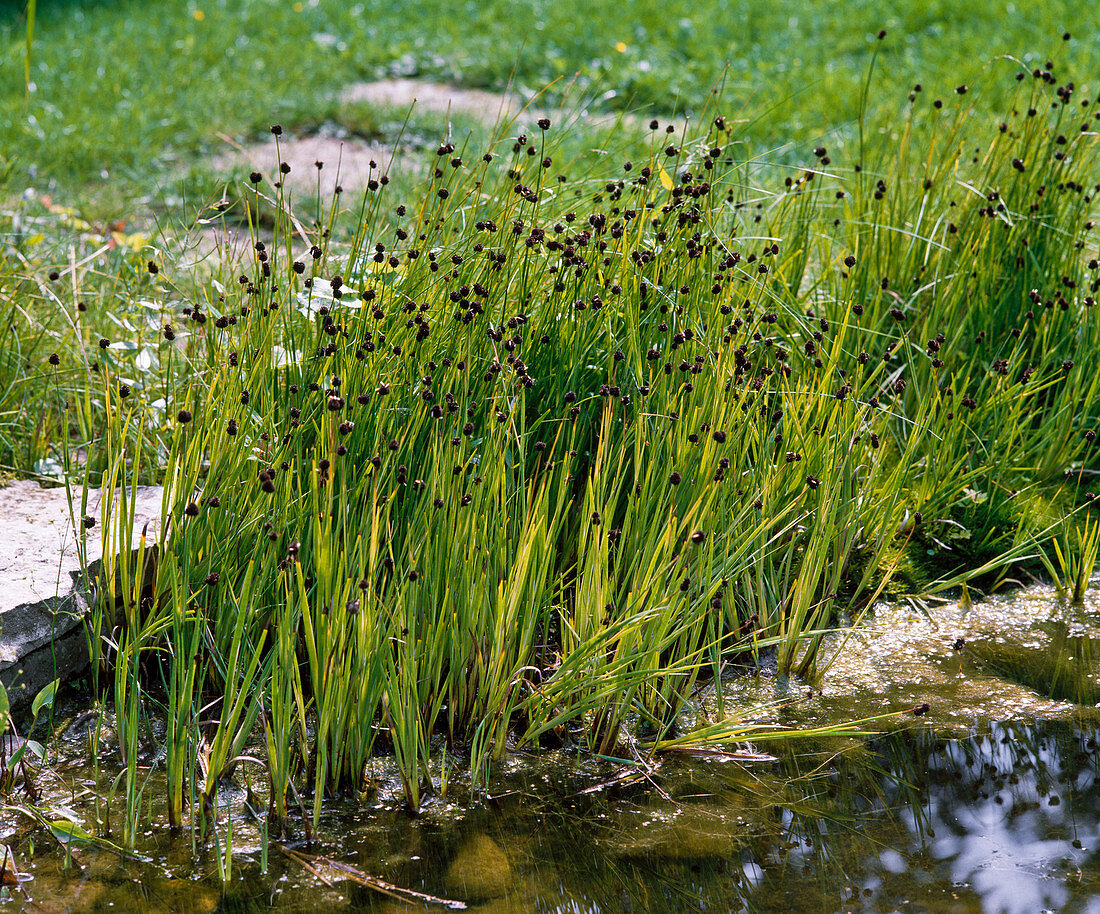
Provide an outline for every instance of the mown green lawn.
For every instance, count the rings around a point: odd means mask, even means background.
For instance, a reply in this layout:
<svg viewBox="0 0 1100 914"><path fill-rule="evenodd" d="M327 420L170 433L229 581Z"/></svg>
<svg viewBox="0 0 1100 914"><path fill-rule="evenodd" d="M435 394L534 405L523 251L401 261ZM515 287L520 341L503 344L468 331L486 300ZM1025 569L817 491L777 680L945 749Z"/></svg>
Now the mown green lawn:
<svg viewBox="0 0 1100 914"><path fill-rule="evenodd" d="M201 195L209 191L209 150L220 143L219 134L245 140L277 120L307 126L330 115L335 94L350 81L408 74L498 90L513 82L527 94L557 80L554 91L611 108L640 109L658 114L699 111L716 85L725 85L725 108L743 118L742 137L762 153L782 158L785 146L827 138L840 148L855 132L868 64L877 49L880 64L867 103L872 122L887 123L899 113L914 82L943 93L962 83L983 83L982 74L1001 55L1073 63L1076 72L1100 72L1100 24L1081 24L1080 6L1069 2L963 4L944 2L764 2L760 0L644 0L632 3L525 0L396 0L384 4L327 0L165 0L155 3L40 0L27 96L24 84L24 24L21 0L0 3L0 157L9 190L55 185L88 210L109 215L122 201L175 202L183 192ZM1003 97L1000 89L978 90L976 105L994 111ZM1061 40L1067 27L1076 31L1071 41ZM881 44L874 39L880 28L889 33Z"/></svg>

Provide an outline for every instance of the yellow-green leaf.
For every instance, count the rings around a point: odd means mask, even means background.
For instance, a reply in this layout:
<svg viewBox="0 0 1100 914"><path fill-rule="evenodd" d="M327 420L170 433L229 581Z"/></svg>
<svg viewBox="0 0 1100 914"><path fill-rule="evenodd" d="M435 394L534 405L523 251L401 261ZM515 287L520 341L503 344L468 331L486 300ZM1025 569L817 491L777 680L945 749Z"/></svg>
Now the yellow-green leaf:
<svg viewBox="0 0 1100 914"><path fill-rule="evenodd" d="M36 696L32 704L32 714L36 719L43 707L52 706L59 684L59 679L55 679L40 690Z"/></svg>
<svg viewBox="0 0 1100 914"><path fill-rule="evenodd" d="M672 179L662 164L658 163L659 179L665 190L670 191L673 189L674 184Z"/></svg>

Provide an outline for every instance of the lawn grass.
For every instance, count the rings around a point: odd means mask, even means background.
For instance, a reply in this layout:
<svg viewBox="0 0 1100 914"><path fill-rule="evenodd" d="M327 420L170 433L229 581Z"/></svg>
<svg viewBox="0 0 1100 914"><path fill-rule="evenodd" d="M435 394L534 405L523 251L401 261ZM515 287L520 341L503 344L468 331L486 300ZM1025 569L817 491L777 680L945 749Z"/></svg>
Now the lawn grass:
<svg viewBox="0 0 1100 914"><path fill-rule="evenodd" d="M861 9L767 12L741 23L706 7L636 7L646 46L602 7L558 6L521 55L502 58L496 23L516 21L516 6L484 4L468 17L401 3L347 28L324 3L273 18L269 3L167 4L155 30L128 5L40 7L35 123L5 154L55 187L8 202L1 286L15 347L0 362L0 440L11 462L121 493L76 525L109 543L91 633L96 692L114 705L125 769L123 842L132 842L143 803L134 740L150 719L163 720L169 821L210 825L219 785L257 732L263 731L272 834L300 814L318 822L326 795L358 792L370 767L385 758L414 811L439 787L439 743L468 761L474 781L516 749L565 744L602 756L760 737L744 710L722 705L722 675L771 651L781 673L813 679L821 673L820 639L843 611L859 616L916 552L936 558L916 586L926 595L975 579L989 584L1026 559L1077 585L1089 575L1097 537L1080 516L1090 510L1100 392L1095 215L1097 92L1060 58L1091 74L1094 46L1043 35L1051 53L992 62L977 49L983 13L940 25L955 57L936 57L928 6L900 15L884 38L846 30ZM234 184L228 210L200 157L220 130L245 138L276 119L298 125L354 116L333 99L338 86L394 66L490 86L582 73L568 100L617 85L606 105L649 105L662 112L657 129L600 132L532 118L441 137L406 175L379 181L360 198L294 202L274 172ZM249 228L248 256L177 249L170 233L148 245L104 213L110 195L186 223L185 195L209 225L232 219ZM77 12L88 55L142 47L141 64L111 74L130 92L126 108L104 110L80 56L66 73L48 63L74 44ZM133 558L125 493L144 480L166 486L155 564ZM1001 40L1023 42L1037 24L1002 12ZM695 720L702 687L717 689L721 720ZM2 116L23 118L15 69ZM40 101L64 95L97 123ZM228 64L221 54L230 33L249 36ZM694 113L686 128L668 118L676 107Z"/></svg>
<svg viewBox="0 0 1100 914"><path fill-rule="evenodd" d="M597 97L600 105L663 114L701 110L715 85L723 84L729 115L741 119L736 135L758 153L777 155L821 140L850 155L870 55L877 50L880 65L872 107L897 113L913 83L943 94L962 82L988 84L978 109L988 112L1002 108L1006 93L980 76L995 58L1009 54L1034 67L1051 57L1084 73L1100 70L1100 31L1080 21L1077 8L1067 2L1019 5L1003 1L966 8L931 2L904 3L885 11L877 2L819 3L639 2L628 9L609 3L462 2L443 0L360 5L328 1L289 4L272 0L164 0L153 16L143 2L43 2L38 11L29 103L25 105L21 3L0 4L0 132L14 187L60 185L67 201L106 219L208 193L188 181L189 167L218 145L219 133L246 140L271 123L308 123L349 82L396 74L425 76L472 86L535 92L552 83ZM872 39L880 28L893 34L881 47ZM1067 28L1080 29L1069 43L1059 37Z"/></svg>

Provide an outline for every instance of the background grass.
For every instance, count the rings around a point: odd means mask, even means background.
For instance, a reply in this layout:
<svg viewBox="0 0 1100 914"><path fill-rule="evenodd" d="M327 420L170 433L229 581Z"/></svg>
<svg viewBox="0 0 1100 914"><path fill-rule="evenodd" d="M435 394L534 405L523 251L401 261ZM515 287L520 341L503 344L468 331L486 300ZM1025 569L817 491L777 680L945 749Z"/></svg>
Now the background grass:
<svg viewBox="0 0 1100 914"><path fill-rule="evenodd" d="M245 140L275 121L310 123L346 83L393 75L431 77L470 86L504 89L512 78L522 92L534 92L556 80L589 93L603 106L665 113L699 111L715 84L724 83L729 110L744 112L738 138L775 159L786 147L828 137L841 153L852 139L875 31L887 29L872 107L898 111L916 81L939 93L975 80L992 59L1009 54L1037 64L1069 57L1079 73L1100 69L1100 31L1070 2L959 4L944 2L748 2L661 0L623 4L580 2L405 0L382 4L269 0L163 0L153 12L147 3L47 0L39 5L29 103L25 106L21 1L0 3L0 130L12 188L53 186L93 215L118 217L121 208L159 206L209 192L187 180L193 165L201 165L222 134ZM994 88L979 102L982 111L999 109L1005 95ZM1072 25L1076 35L1065 44L1059 37Z"/></svg>

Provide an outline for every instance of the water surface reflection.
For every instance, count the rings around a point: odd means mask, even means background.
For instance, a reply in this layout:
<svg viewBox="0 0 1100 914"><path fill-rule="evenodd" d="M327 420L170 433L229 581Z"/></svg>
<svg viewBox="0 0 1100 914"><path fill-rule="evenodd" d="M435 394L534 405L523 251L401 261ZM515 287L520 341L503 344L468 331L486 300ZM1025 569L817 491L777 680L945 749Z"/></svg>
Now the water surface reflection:
<svg viewBox="0 0 1100 914"><path fill-rule="evenodd" d="M926 727L885 734L869 742L790 747L772 765L670 760L645 775L607 763L558 757L517 763L493 785L493 799L468 807L466 796L437 801L415 821L380 799L373 809L331 806L322 831L340 838L310 849L398 885L467 903L470 910L485 912L747 911L752 912L897 911L1100 912L1100 794L1095 727L1067 720L989 725L974 737L943 739ZM242 854L224 894L212 876L212 854L198 874L162 831L152 828L147 847L156 864L127 863L88 849L79 854L81 869L63 870L60 854L34 853L28 910L61 911L383 911L444 910L399 901L346 881L325 885L288 857L274 853L267 874L260 872L258 852L249 852L248 822L235 825ZM25 853L27 834L11 843Z"/></svg>

